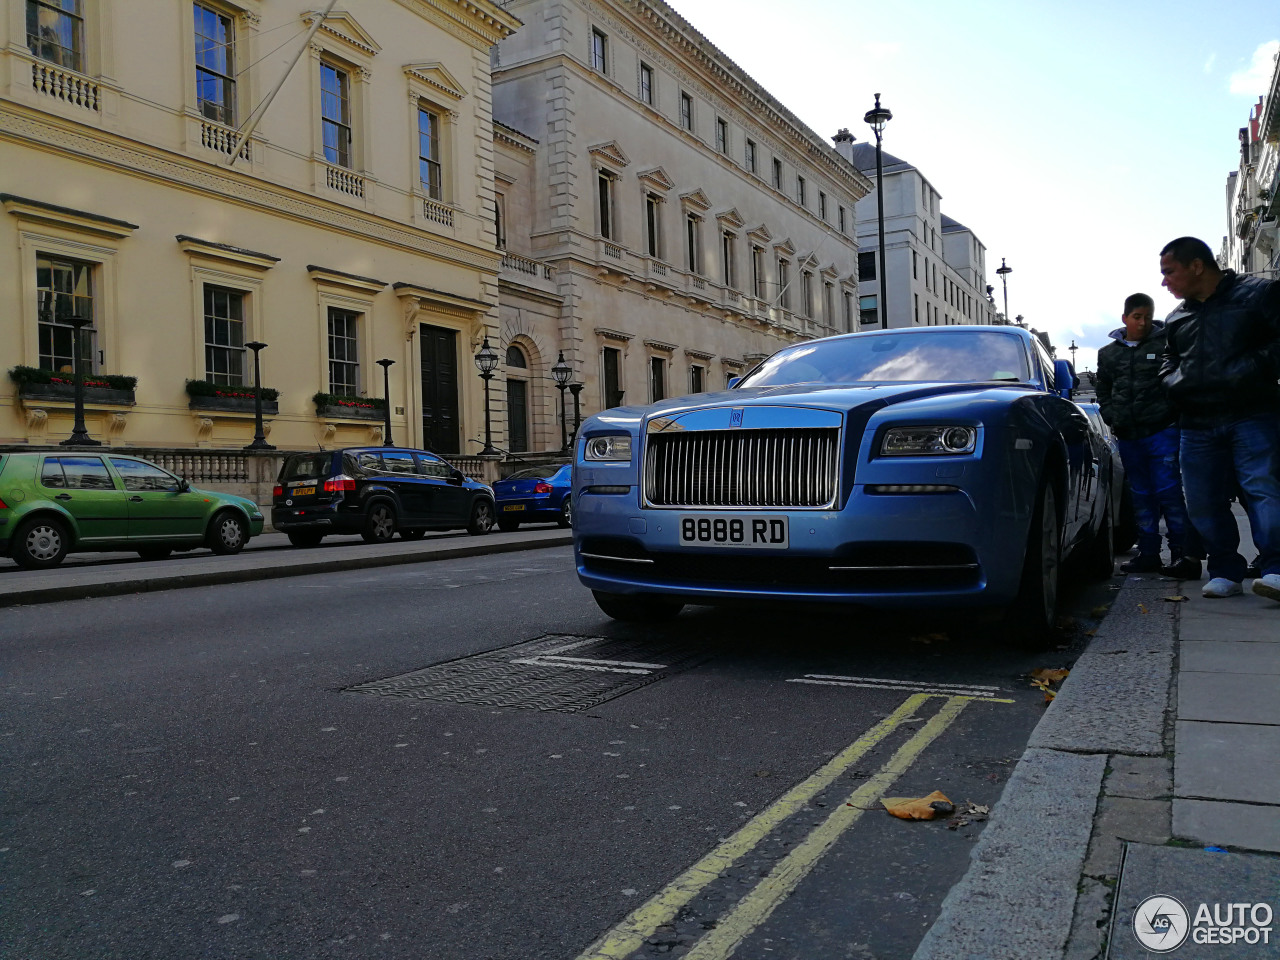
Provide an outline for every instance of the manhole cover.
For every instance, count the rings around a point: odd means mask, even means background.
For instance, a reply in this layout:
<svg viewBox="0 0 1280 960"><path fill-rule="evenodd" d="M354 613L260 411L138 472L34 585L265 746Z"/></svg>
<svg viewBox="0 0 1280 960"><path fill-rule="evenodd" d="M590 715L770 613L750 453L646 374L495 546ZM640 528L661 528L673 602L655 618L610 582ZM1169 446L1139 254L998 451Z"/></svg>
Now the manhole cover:
<svg viewBox="0 0 1280 960"><path fill-rule="evenodd" d="M696 665L711 656L711 650L690 648L686 643L673 641L634 640L554 634L401 675L349 687L347 692L499 707L508 707L563 712L580 712Z"/></svg>

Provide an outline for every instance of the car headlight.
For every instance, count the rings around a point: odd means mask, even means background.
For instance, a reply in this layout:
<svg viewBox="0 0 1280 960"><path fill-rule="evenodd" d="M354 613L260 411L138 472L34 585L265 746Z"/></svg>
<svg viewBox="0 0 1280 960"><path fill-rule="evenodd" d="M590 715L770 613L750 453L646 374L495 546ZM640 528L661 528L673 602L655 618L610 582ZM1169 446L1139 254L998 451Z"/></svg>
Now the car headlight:
<svg viewBox="0 0 1280 960"><path fill-rule="evenodd" d="M881 455L890 456L935 455L960 455L973 453L976 445L977 429L972 427L948 425L944 426L918 426L889 428L884 434L881 445Z"/></svg>
<svg viewBox="0 0 1280 960"><path fill-rule="evenodd" d="M592 437L587 439L584 446L584 456L587 461L622 462L630 462L632 454L632 438L628 436L613 435Z"/></svg>

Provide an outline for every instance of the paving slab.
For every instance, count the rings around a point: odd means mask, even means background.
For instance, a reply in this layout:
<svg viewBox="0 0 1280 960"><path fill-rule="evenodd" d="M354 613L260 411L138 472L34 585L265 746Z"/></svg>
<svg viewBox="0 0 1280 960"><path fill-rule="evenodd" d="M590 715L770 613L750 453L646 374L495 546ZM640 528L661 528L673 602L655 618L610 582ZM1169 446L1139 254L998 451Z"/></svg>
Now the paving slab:
<svg viewBox="0 0 1280 960"><path fill-rule="evenodd" d="M1180 671L1199 673L1233 673L1255 675L1280 675L1280 635L1272 642L1259 642L1245 643L1229 640L1184 641L1180 648Z"/></svg>
<svg viewBox="0 0 1280 960"><path fill-rule="evenodd" d="M1190 602L1181 605L1179 637L1184 641L1276 642L1280 635L1280 604L1248 592L1241 596L1216 600L1208 600L1201 597L1197 586L1193 591L1189 590Z"/></svg>
<svg viewBox="0 0 1280 960"><path fill-rule="evenodd" d="M1117 876L1120 869L1124 842L1137 842L1157 845L1165 843L1172 838L1170 804L1168 800L1144 800L1103 796L1099 801L1093 834L1083 868L1084 875L1101 878Z"/></svg>
<svg viewBox="0 0 1280 960"><path fill-rule="evenodd" d="M1114 903L1113 923L1108 945L1108 960L1147 960L1156 953L1169 953L1181 960L1269 960L1280 957L1277 920L1280 913L1280 859L1255 854L1224 853L1131 843L1126 846L1123 868ZM1231 904L1245 904L1245 924L1220 927L1213 919L1215 906L1225 920ZM1265 921L1266 935L1249 921L1250 907L1256 904L1268 905L1253 912L1259 921ZM1226 944L1205 942L1220 939L1224 930L1234 937L1234 929L1241 930L1240 939ZM1139 938L1140 933L1150 938L1150 950ZM1169 918L1167 927L1159 921L1161 916ZM1249 929L1255 942L1248 943Z"/></svg>
<svg viewBox="0 0 1280 960"><path fill-rule="evenodd" d="M1178 720L1193 720L1245 724L1280 724L1280 699L1277 695L1277 681L1274 675L1262 675L1258 676L1235 673L1190 672L1182 670L1178 680L1177 715Z"/></svg>
<svg viewBox="0 0 1280 960"><path fill-rule="evenodd" d="M1174 794L1180 798L1202 798L1260 803L1280 804L1280 727L1231 723L1211 723L1180 720L1176 725L1176 748Z"/></svg>
<svg viewBox="0 0 1280 960"><path fill-rule="evenodd" d="M1280 806L1237 803L1207 800L1175 799L1172 805L1172 827L1174 836L1208 845L1226 846L1280 853ZM1275 904L1278 918L1280 918L1280 904Z"/></svg>
<svg viewBox="0 0 1280 960"><path fill-rule="evenodd" d="M994 957L1016 957L1020 960L1060 960L1071 929L1079 881L1106 762L1105 755L1084 756L1056 751L1029 749L1020 760L971 855L973 864L944 900L940 914L914 954L915 960L990 960Z"/></svg>
<svg viewBox="0 0 1280 960"><path fill-rule="evenodd" d="M1109 769L1104 788L1105 795L1138 799L1167 799L1172 793L1172 761L1166 757L1140 757L1117 755L1110 758Z"/></svg>

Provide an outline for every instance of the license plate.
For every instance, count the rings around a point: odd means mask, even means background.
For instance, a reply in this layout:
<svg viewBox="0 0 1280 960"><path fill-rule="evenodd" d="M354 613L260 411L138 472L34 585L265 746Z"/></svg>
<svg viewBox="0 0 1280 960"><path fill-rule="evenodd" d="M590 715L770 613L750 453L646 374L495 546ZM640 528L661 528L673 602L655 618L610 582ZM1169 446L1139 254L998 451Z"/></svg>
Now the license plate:
<svg viewBox="0 0 1280 960"><path fill-rule="evenodd" d="M504 505L503 510L505 512L523 511L525 509L525 505L521 504L516 504L512 505Z"/></svg>
<svg viewBox="0 0 1280 960"><path fill-rule="evenodd" d="M731 514L686 514L680 516L680 545L685 546L721 546L739 548L786 550L789 545L789 532L788 517L752 514L737 515Z"/></svg>
<svg viewBox="0 0 1280 960"><path fill-rule="evenodd" d="M295 488L290 492L291 496L299 496L314 495L317 487L313 486Z"/></svg>

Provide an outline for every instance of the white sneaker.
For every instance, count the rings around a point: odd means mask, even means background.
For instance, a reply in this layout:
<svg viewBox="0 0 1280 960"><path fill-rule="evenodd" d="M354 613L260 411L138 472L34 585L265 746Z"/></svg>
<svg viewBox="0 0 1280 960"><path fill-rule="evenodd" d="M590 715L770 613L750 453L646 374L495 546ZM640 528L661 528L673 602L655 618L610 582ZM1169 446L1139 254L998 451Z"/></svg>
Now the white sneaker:
<svg viewBox="0 0 1280 960"><path fill-rule="evenodd" d="M1206 598L1224 598L1242 594L1242 584L1219 576L1205 583L1202 589L1202 595ZM1277 593L1280 593L1280 583L1277 583ZM1277 581L1280 581L1280 577L1276 577Z"/></svg>
<svg viewBox="0 0 1280 960"><path fill-rule="evenodd" d="M1280 574L1268 574L1253 580L1252 591L1256 594L1275 600L1280 601Z"/></svg>

